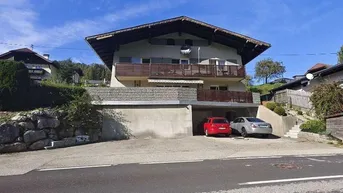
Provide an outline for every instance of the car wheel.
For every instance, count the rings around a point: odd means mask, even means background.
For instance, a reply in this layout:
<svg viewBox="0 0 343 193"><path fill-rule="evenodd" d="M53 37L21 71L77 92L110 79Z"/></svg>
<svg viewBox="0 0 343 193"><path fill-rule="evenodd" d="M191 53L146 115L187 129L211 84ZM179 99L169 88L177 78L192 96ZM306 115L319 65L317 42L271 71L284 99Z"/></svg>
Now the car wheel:
<svg viewBox="0 0 343 193"><path fill-rule="evenodd" d="M205 132L205 136L208 136L206 137L210 136L208 134L208 130L206 128Z"/></svg>
<svg viewBox="0 0 343 193"><path fill-rule="evenodd" d="M243 127L241 132L241 136L245 138L245 136L246 138L248 134L247 133L246 129Z"/></svg>

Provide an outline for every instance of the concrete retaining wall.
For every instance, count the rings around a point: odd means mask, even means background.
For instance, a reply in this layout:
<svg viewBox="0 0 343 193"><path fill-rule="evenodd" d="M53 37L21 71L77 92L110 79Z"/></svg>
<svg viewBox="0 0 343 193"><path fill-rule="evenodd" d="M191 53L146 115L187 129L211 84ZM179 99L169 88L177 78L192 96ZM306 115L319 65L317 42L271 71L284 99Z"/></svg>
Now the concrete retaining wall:
<svg viewBox="0 0 343 193"><path fill-rule="evenodd" d="M280 116L267 108L261 105L258 107L257 118L259 118L271 124L273 128L273 134L279 136L284 136L296 123L296 118L289 116Z"/></svg>
<svg viewBox="0 0 343 193"><path fill-rule="evenodd" d="M197 92L195 88L173 88L171 87L167 88L145 87L125 87L111 88L103 87L105 88L97 87L90 87L86 88L89 94L92 96L93 100L114 101L165 101L182 100L197 101Z"/></svg>
<svg viewBox="0 0 343 193"><path fill-rule="evenodd" d="M139 106L131 107L107 107L103 109L104 118L103 120L102 139L107 140L112 140L123 139L131 137L136 138L154 137L170 138L179 136L192 135L192 107L190 106L164 106L152 107L154 106L146 107Z"/></svg>
<svg viewBox="0 0 343 193"><path fill-rule="evenodd" d="M339 139L343 140L343 114L339 114L341 115L337 115L337 117L333 117L329 118L326 119L326 127L327 131L331 133L331 135Z"/></svg>

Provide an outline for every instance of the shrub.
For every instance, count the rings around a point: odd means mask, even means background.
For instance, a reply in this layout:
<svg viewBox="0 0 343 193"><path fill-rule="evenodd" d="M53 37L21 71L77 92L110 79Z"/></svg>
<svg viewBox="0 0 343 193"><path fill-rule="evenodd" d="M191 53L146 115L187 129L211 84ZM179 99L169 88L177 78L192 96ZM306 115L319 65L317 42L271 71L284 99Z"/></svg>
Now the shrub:
<svg viewBox="0 0 343 193"><path fill-rule="evenodd" d="M318 118L323 119L327 116L330 115L342 112L343 108L343 89L341 88L339 83L335 82L335 83L324 84L324 83L319 85L315 87L310 98L313 107Z"/></svg>
<svg viewBox="0 0 343 193"><path fill-rule="evenodd" d="M274 112L281 116L285 116L286 114L285 109L283 107L279 106L277 106L276 108L275 106Z"/></svg>
<svg viewBox="0 0 343 193"><path fill-rule="evenodd" d="M276 103L272 102L268 102L266 105L267 108L273 111L276 107L277 106Z"/></svg>
<svg viewBox="0 0 343 193"><path fill-rule="evenodd" d="M29 88L30 84L30 80L28 70L23 63L19 62L12 61L6 60L0 60L0 110L4 110L13 108L19 108L26 104L22 97L28 97L27 95Z"/></svg>
<svg viewBox="0 0 343 193"><path fill-rule="evenodd" d="M70 124L70 125L74 130L77 129L83 129L88 133L95 129L99 129L101 127L100 122L101 124L101 115L91 103L91 98L87 93L83 93L80 97L80 95L75 95L73 100L71 101L67 104L62 107L62 108L66 113L66 119Z"/></svg>
<svg viewBox="0 0 343 193"><path fill-rule="evenodd" d="M305 132L317 133L321 133L325 132L326 128L325 122L320 120L310 120L304 123L300 126L300 129Z"/></svg>

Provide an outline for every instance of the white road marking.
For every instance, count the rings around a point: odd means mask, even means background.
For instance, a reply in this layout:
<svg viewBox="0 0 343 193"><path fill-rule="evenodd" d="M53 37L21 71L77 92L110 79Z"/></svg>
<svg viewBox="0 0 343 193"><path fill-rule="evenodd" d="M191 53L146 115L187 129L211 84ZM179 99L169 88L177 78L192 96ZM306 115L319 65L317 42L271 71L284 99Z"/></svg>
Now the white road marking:
<svg viewBox="0 0 343 193"><path fill-rule="evenodd" d="M149 162L145 162L139 163L140 165L144 165L159 164L166 164L181 163L190 163L201 162L205 160L179 160L177 161L159 161L153 162L155 161Z"/></svg>
<svg viewBox="0 0 343 193"><path fill-rule="evenodd" d="M282 156L253 156L249 157L243 157L233 158L239 160L256 159L270 159L268 158L273 159L278 158L282 158Z"/></svg>
<svg viewBox="0 0 343 193"><path fill-rule="evenodd" d="M298 178L284 179L274 180L260 181L256 181L241 183L238 184L240 185L250 185L267 184L276 183L291 182L306 181L315 180L319 180L334 179L343 178L343 175L334 175L332 176L324 176L310 177Z"/></svg>
<svg viewBox="0 0 343 193"><path fill-rule="evenodd" d="M51 171L64 170L79 169L94 168L105 167L109 167L114 165L107 164L109 165L101 165L81 166L69 167L53 168L48 168L40 169L36 170L41 172L44 171Z"/></svg>
<svg viewBox="0 0 343 193"><path fill-rule="evenodd" d="M328 160L324 160L312 158L307 158L308 160L320 162L326 162Z"/></svg>

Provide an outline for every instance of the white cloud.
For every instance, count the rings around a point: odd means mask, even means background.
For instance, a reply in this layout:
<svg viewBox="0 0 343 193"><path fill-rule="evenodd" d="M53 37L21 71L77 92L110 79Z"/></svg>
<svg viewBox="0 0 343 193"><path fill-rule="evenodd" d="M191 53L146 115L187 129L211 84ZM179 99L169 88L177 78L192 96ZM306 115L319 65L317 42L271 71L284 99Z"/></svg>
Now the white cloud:
<svg viewBox="0 0 343 193"><path fill-rule="evenodd" d="M12 44L29 45L47 45L50 47L58 47L77 40L81 40L88 35L92 35L106 31L109 26L114 27L119 22L141 16L142 15L150 13L157 10L165 10L181 4L185 2L185 0L180 0L176 1L172 0L162 0L158 2L152 0L148 2L144 2L141 4L130 5L128 4L118 12L114 13L109 13L99 17L91 19L87 19L76 21L69 21L60 26L40 26L37 21L41 16L35 12L29 0L0 0L0 25L3 30L0 31L0 42L7 42ZM0 53L1 53L19 46L0 44Z"/></svg>

